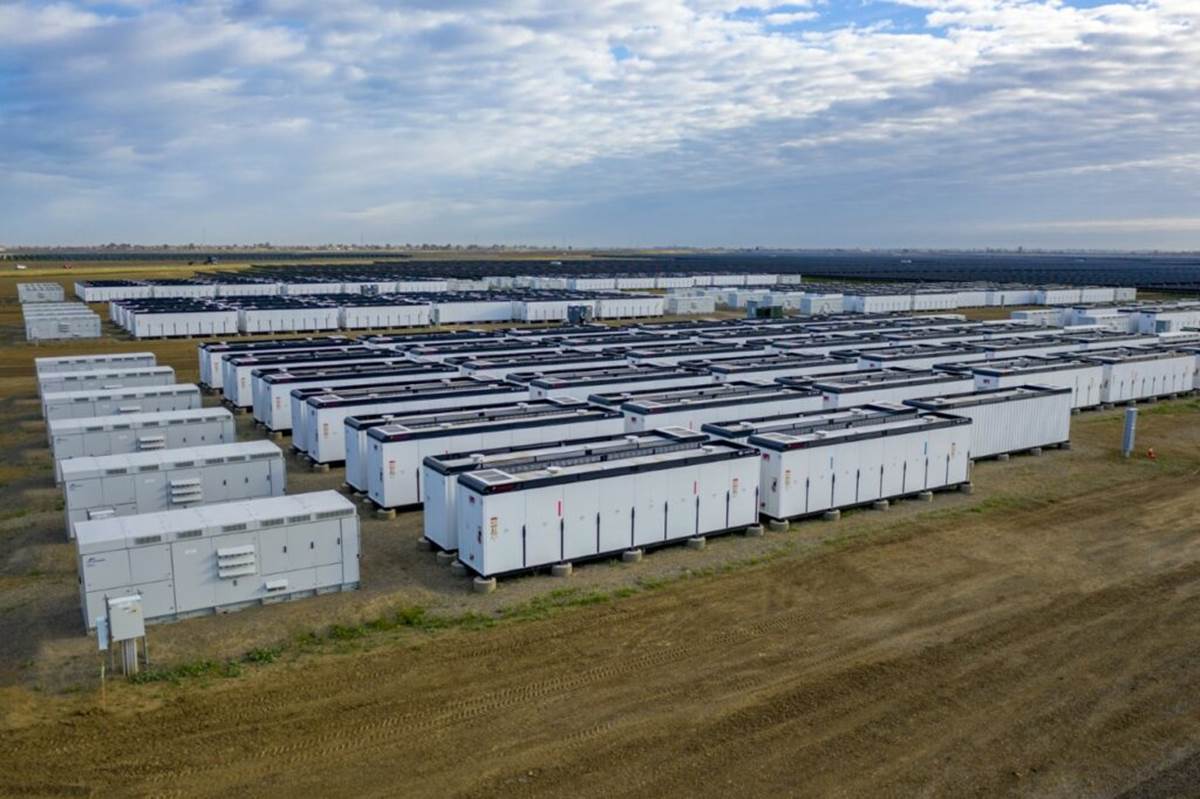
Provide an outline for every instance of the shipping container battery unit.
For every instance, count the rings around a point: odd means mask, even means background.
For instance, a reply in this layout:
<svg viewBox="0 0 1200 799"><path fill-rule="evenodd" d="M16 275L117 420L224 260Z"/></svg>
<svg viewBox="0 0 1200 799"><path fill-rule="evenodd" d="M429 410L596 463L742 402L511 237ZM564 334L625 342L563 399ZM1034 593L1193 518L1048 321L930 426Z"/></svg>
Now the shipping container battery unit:
<svg viewBox="0 0 1200 799"><path fill-rule="evenodd" d="M595 298L594 313L596 319L628 319L663 316L665 309L665 302L663 297L655 295L621 294L606 294Z"/></svg>
<svg viewBox="0 0 1200 799"><path fill-rule="evenodd" d="M164 386L152 386L45 394L42 398L43 417L47 422L65 419L90 418L132 413L145 413L196 409L202 406L201 394L198 387L192 384L172 384Z"/></svg>
<svg viewBox="0 0 1200 799"><path fill-rule="evenodd" d="M250 408L253 404L253 380L255 371L276 370L321 367L343 366L362 361L387 358L391 355L385 350L352 345L344 347L325 348L312 351L307 350L230 356L222 360L223 379L222 383L225 400L235 407Z"/></svg>
<svg viewBox="0 0 1200 799"><path fill-rule="evenodd" d="M1067 388L1071 390L1071 408L1090 408L1102 404L1103 365L1078 358L1049 356L1045 357L1027 357L1005 361L989 362L971 367L974 378L974 390L983 391L1001 388L1012 388L1024 385L1042 385Z"/></svg>
<svg viewBox="0 0 1200 799"><path fill-rule="evenodd" d="M577 338L581 339L600 338L617 335L634 333L637 328L616 328L600 324L588 323L580 323L541 327L522 327L509 329L504 332L504 338L515 340L540 341L544 342L552 340L557 343L565 338Z"/></svg>
<svg viewBox="0 0 1200 799"><path fill-rule="evenodd" d="M975 346L986 353L986 361L1004 361L1027 356L1047 356L1064 355L1076 352L1081 349L1080 343L1072 340L1054 337L1012 337L997 341L979 342Z"/></svg>
<svg viewBox="0 0 1200 799"><path fill-rule="evenodd" d="M884 350L876 350L860 354L856 362L857 368L865 370L875 370L900 368L915 369L929 369L940 363L961 364L983 361L987 358L987 352L979 348L958 346L914 345L916 346L900 346Z"/></svg>
<svg viewBox="0 0 1200 799"><path fill-rule="evenodd" d="M288 398L291 410L291 432L294 450L303 452L307 450L309 438L311 406L307 403L309 398L335 393L342 398L375 396L395 390L404 390L406 386L418 382L423 383L431 391L443 388L446 383L440 382L456 378L456 369L439 364L416 364L409 362L403 371L393 368L386 379L343 385L305 383L291 389ZM408 372L409 367L423 371Z"/></svg>
<svg viewBox="0 0 1200 799"><path fill-rule="evenodd" d="M918 400L906 400L905 404L921 411L970 418L972 422L969 458L975 459L1043 447L1055 446L1070 441L1071 389L1061 387L1032 385L982 391Z"/></svg>
<svg viewBox="0 0 1200 799"><path fill-rule="evenodd" d="M916 409L903 404L893 403L877 403L838 410L819 410L800 413L788 413L703 424L700 432L718 438L746 443L751 435L780 431L798 434L821 430L841 429L874 425L900 418L914 418L919 415Z"/></svg>
<svg viewBox="0 0 1200 799"><path fill-rule="evenodd" d="M62 462L67 534L73 539L75 525L81 521L116 516L128 516L207 504L282 495L287 484L283 452L272 443L262 440L179 449L117 454L107 456L72 458Z"/></svg>
<svg viewBox="0 0 1200 799"><path fill-rule="evenodd" d="M336 407L345 409L346 413L335 416L324 415L325 422L335 418L339 424L345 416L353 415L359 406L366 407L378 399L405 398L412 396L414 384L420 384L420 390L436 394L448 391L471 391L482 386L507 390L512 387L501 380L482 380L470 377L458 377L452 371L448 377L427 377L421 380L405 380L376 384L337 386L330 388L311 386L292 390L289 400L292 405L292 449L297 452L307 452L317 439L313 420L317 410L327 408L329 403L336 403ZM414 364L420 366L442 367L442 364ZM312 398L319 398L320 402L309 403Z"/></svg>
<svg viewBox="0 0 1200 799"><path fill-rule="evenodd" d="M40 357L34 359L36 374L39 378L60 373L75 373L91 371L110 371L118 369L133 369L157 366L156 357L153 352L132 352L89 355L50 357Z"/></svg>
<svg viewBox="0 0 1200 799"><path fill-rule="evenodd" d="M655 333L640 331L631 328L623 333L611 328L606 335L577 335L548 337L540 340L544 345L557 346L566 349L590 352L604 352L618 347L614 354L623 354L629 350L641 347L656 347L685 346L696 342L696 338L685 334L665 333Z"/></svg>
<svg viewBox="0 0 1200 799"><path fill-rule="evenodd" d="M254 418L272 432L288 432L294 428L293 406L291 396L294 390L312 387L322 387L330 391L344 387L389 386L412 382L426 382L456 376L457 370L453 367L432 363L418 364L402 356L339 368L319 367L269 372L254 380Z"/></svg>
<svg viewBox="0 0 1200 799"><path fill-rule="evenodd" d="M81 372L62 372L49 374L38 378L39 394L110 389L133 387L170 385L176 383L174 369L168 366L105 369L99 369Z"/></svg>
<svg viewBox="0 0 1200 799"><path fill-rule="evenodd" d="M1063 336L1062 340L1073 345L1073 352L1078 353L1116 348L1153 346L1162 342L1160 336L1149 334L1127 333L1117 333L1101 330L1096 330L1085 334L1070 334ZM1184 334L1181 339L1179 334L1175 334L1176 340L1186 342L1188 335L1195 338L1196 334Z"/></svg>
<svg viewBox="0 0 1200 799"><path fill-rule="evenodd" d="M669 427L699 431L703 424L743 416L761 416L793 412L798 413L822 408L822 393L813 389L786 387L776 384L745 381L721 383L711 387L682 392L672 391L656 395L640 396L622 404L619 408L625 417L626 431L638 432Z"/></svg>
<svg viewBox="0 0 1200 799"><path fill-rule="evenodd" d="M628 363L625 358L593 352L576 352L564 351L560 353L542 356L521 356L509 358L501 357L486 359L474 359L455 363L463 374L490 379L508 379L515 373L525 373L526 377L520 382L527 382L536 376L556 372L567 372L624 366Z"/></svg>
<svg viewBox="0 0 1200 799"><path fill-rule="evenodd" d="M60 303L65 301L65 292L63 286L57 283L44 283L17 283L18 301L22 303L38 303L49 302Z"/></svg>
<svg viewBox="0 0 1200 799"><path fill-rule="evenodd" d="M341 328L349 330L356 329L371 329L427 326L431 324L432 304L414 301L395 295L387 295L369 298L358 297L341 305L339 321Z"/></svg>
<svg viewBox="0 0 1200 799"><path fill-rule="evenodd" d="M962 484L969 480L968 454L971 443L971 420L964 417L928 415L883 421L875 425L797 433L777 431L751 436L747 442L761 453L760 512L773 519L789 519Z"/></svg>
<svg viewBox="0 0 1200 799"><path fill-rule="evenodd" d="M720 360L711 362L699 361L683 361L680 367L707 371L719 382L752 380L770 382L780 377L799 376L817 376L854 370L855 363L849 360L824 356L797 354L764 355L741 359Z"/></svg>
<svg viewBox="0 0 1200 799"><path fill-rule="evenodd" d="M784 385L808 386L822 394L822 408L835 409L882 402L902 402L909 399L955 394L973 390L976 383L971 376L934 370L893 369L877 371L863 371L853 375L840 376L835 379L821 378L808 382L801 378L780 378L778 382Z"/></svg>
<svg viewBox="0 0 1200 799"><path fill-rule="evenodd" d="M462 294L449 293L439 298L432 298L432 295L422 295L433 299L432 321L435 324L465 324L487 322L508 322L514 319L514 302L509 298L493 296L483 292Z"/></svg>
<svg viewBox="0 0 1200 799"><path fill-rule="evenodd" d="M638 437L621 457L608 453L580 457L570 464L475 470L457 477L458 558L471 570L487 578L552 564L588 559L633 548L654 547L685 539L747 528L757 522L758 456L753 448L684 431L667 430L676 440L664 443L661 436Z"/></svg>
<svg viewBox="0 0 1200 799"><path fill-rule="evenodd" d="M1192 354L1178 351L1129 348L1109 351L1089 352L1083 359L1102 365L1104 373L1101 389L1101 401L1105 403L1127 402L1179 393L1192 390L1196 380L1196 361Z"/></svg>
<svg viewBox="0 0 1200 799"><path fill-rule="evenodd" d="M503 469L507 464L522 465L533 463L544 465L560 465L565 460L599 451L611 452L627 445L638 437L623 433L616 435L607 435L483 449L475 448L461 452L426 456L421 465L423 535L443 550L457 550L457 477L463 473L492 468ZM658 431L652 431L644 435L670 441L676 438Z"/></svg>
<svg viewBox="0 0 1200 799"><path fill-rule="evenodd" d="M364 346L391 349L404 354L412 348L442 344L485 341L499 341L504 339L499 334L474 330L463 330L452 332L425 332L398 334L366 335L358 337L357 343Z"/></svg>
<svg viewBox="0 0 1200 799"><path fill-rule="evenodd" d="M243 299L238 310L238 330L245 334L319 331L340 329L340 310L337 304L324 300L301 301L270 297L257 297Z"/></svg>
<svg viewBox="0 0 1200 799"><path fill-rule="evenodd" d="M356 343L344 336L332 336L328 337L314 337L268 341L240 342L218 341L199 344L198 351L200 386L220 390L223 386L223 371L221 366L223 358L241 355L255 355L282 352L294 352L352 346Z"/></svg>
<svg viewBox="0 0 1200 799"><path fill-rule="evenodd" d="M154 306L128 309L120 325L134 337L140 339L230 335L239 333L239 318L237 309L220 307L215 302L176 300L172 301L158 301Z"/></svg>
<svg viewBox="0 0 1200 799"><path fill-rule="evenodd" d="M412 360L445 362L451 359L466 360L474 359L523 356L527 357L548 356L561 352L563 348L534 341L506 340L464 342L418 347L404 350Z"/></svg>
<svg viewBox="0 0 1200 799"><path fill-rule="evenodd" d="M662 367L640 364L611 368L591 369L557 373L536 377L527 383L531 399L540 399L550 396L567 396L585 400L594 395L604 395L616 392L639 391L647 392L681 388L692 388L712 385L715 381L713 375L678 367Z"/></svg>
<svg viewBox="0 0 1200 799"><path fill-rule="evenodd" d="M190 410L127 414L81 419L65 419L49 423L52 455L55 461L55 482L61 482L61 463L70 458L232 443L237 440L234 421L229 411L219 408L200 408Z"/></svg>
<svg viewBox="0 0 1200 799"><path fill-rule="evenodd" d="M426 412L443 409L505 404L527 400L530 394L527 389L501 381L490 381L471 378L458 378L438 381L409 383L374 394L356 394L351 391L309 397L304 436L304 450L314 463L338 464L349 459L351 447L365 454L367 424L371 418Z"/></svg>
<svg viewBox="0 0 1200 799"><path fill-rule="evenodd" d="M367 434L367 494L380 508L398 508L422 503L421 468L424 457L469 449L485 449L567 439L621 434L626 426L620 413L590 406L585 402L568 398L549 399L468 411L434 414L423 417L407 417L370 429Z"/></svg>
<svg viewBox="0 0 1200 799"><path fill-rule="evenodd" d="M105 598L136 594L142 597L147 622L165 622L359 587L360 533L355 505L333 490L295 495L244 500L216 505L81 522L76 525L79 581L85 627L90 630L104 611Z"/></svg>
<svg viewBox="0 0 1200 799"><path fill-rule="evenodd" d="M804 353L808 355L829 355L833 353L853 353L855 358L859 352L890 349L896 346L895 342L884 339L878 335L852 333L815 335L809 338L789 339L772 342L769 346L774 353L781 354Z"/></svg>
<svg viewBox="0 0 1200 799"><path fill-rule="evenodd" d="M630 348L617 347L604 351L613 355L622 354L632 363L644 363L649 365L670 366L676 365L683 361L700 360L740 359L757 355L766 355L772 353L767 345L731 345L698 343L694 344L680 344L676 343L658 347Z"/></svg>

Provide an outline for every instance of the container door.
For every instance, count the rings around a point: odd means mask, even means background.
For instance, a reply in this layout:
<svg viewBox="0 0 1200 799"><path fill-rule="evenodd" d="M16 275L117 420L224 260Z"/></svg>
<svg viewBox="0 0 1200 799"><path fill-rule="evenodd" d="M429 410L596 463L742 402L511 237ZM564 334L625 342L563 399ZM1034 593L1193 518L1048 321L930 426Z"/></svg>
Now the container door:
<svg viewBox="0 0 1200 799"><path fill-rule="evenodd" d="M176 604L178 612L185 612L213 607L216 598L215 589L217 578L216 560L212 540L205 538L199 538L171 544L176 594Z"/></svg>
<svg viewBox="0 0 1200 799"><path fill-rule="evenodd" d="M562 559L564 526L563 514L563 492L561 486L552 485L532 491L520 492L525 494L525 566L532 566L558 562Z"/></svg>
<svg viewBox="0 0 1200 799"><path fill-rule="evenodd" d="M562 559L567 560L595 554L599 552L598 531L598 520L602 498L593 486L589 486L586 482L577 482L564 485L562 503L563 509L562 522L563 526Z"/></svg>
<svg viewBox="0 0 1200 799"><path fill-rule="evenodd" d="M293 570L311 568L315 563L316 534L319 524L314 523L296 525L287 530L287 555L288 569Z"/></svg>
<svg viewBox="0 0 1200 799"><path fill-rule="evenodd" d="M281 526L263 529L259 530L259 567L262 574L271 574L283 572L288 569L288 541L286 528Z"/></svg>
<svg viewBox="0 0 1200 799"><path fill-rule="evenodd" d="M171 508L165 489L166 475L160 472L149 472L140 474L135 477L135 501L141 512L150 512L156 510Z"/></svg>
<svg viewBox="0 0 1200 799"><path fill-rule="evenodd" d="M593 492L597 495L599 503L596 519L598 547L598 552L609 552L622 550L631 547L635 504L633 487L636 482L633 475L626 475L606 481L606 490L601 498L600 492L593 488Z"/></svg>

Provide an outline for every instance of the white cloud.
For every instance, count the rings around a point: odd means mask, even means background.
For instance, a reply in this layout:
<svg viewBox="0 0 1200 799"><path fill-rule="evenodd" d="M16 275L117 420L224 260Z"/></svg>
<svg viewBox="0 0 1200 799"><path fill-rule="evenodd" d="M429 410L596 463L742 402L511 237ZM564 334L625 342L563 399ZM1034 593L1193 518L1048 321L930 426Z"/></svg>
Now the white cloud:
<svg viewBox="0 0 1200 799"><path fill-rule="evenodd" d="M1144 184L1171 187L1189 216L1197 201L1181 189L1200 169L1191 153L1200 137L1200 4L1184 0L1131 1L1080 9L1063 0L898 0L926 15L930 27L895 29L876 20L862 26L838 4L708 0L416 0L404 3L298 0L219 0L193 5L159 2L41 4L20 0L0 7L0 69L16 77L0 83L0 163L2 172L55 175L100 195L95 226L121 225L126 238L159 239L202 211L210 229L234 235L258 222L274 240L327 239L351 218L387 237L452 238L477 230L551 231L561 215L664 193L685 204L700 191L751 192L772 186L802 205L816 195L924 185L965 197L951 211L1028 180L1075 211L1081 189L1121 207L1095 207L1096 219L1143 218L1138 206L1156 203ZM42 208L62 207L61 187L26 187L19 201L0 185L0 240L72 239ZM852 236L866 225L902 230L896 214L864 213L847 203L836 221ZM690 229L676 220L662 238L679 242L710 227L698 212Z"/></svg>

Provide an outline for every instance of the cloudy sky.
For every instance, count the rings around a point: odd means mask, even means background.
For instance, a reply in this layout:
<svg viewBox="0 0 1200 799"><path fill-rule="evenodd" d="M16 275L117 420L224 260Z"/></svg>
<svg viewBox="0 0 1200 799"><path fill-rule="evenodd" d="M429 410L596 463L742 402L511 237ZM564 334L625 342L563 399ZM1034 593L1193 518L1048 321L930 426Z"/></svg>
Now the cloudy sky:
<svg viewBox="0 0 1200 799"><path fill-rule="evenodd" d="M803 0L784 5L762 0L301 0L66 2L0 1L0 243L189 242L424 242L620 245L1200 247L1200 0Z"/></svg>

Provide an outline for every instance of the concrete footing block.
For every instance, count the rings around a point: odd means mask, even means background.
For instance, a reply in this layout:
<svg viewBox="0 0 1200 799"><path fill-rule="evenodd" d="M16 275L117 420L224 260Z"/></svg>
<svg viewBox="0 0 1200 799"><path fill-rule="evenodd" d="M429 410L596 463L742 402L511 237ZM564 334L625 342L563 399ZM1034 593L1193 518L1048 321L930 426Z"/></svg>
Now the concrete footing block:
<svg viewBox="0 0 1200 799"><path fill-rule="evenodd" d="M1071 415L1080 415L1082 409L1078 408L1072 408L1071 411Z"/></svg>
<svg viewBox="0 0 1200 799"><path fill-rule="evenodd" d="M559 578L565 578L570 576L573 572L573 563L560 563L551 565L551 576Z"/></svg>
<svg viewBox="0 0 1200 799"><path fill-rule="evenodd" d="M396 513L395 509L380 508L375 511L375 517L382 519L396 519Z"/></svg>
<svg viewBox="0 0 1200 799"><path fill-rule="evenodd" d="M967 483L960 484L958 488L960 492L969 495L974 493L974 488L973 483L969 482L965 482Z"/></svg>
<svg viewBox="0 0 1200 799"><path fill-rule="evenodd" d="M833 509L824 512L821 518L826 521L835 521L841 518L841 509Z"/></svg>
<svg viewBox="0 0 1200 799"><path fill-rule="evenodd" d="M496 590L497 584L496 578L486 578L477 576L473 580L472 589L475 593L484 594L492 593Z"/></svg>
<svg viewBox="0 0 1200 799"><path fill-rule="evenodd" d="M423 536L418 538L416 544L418 550L423 551L432 551L436 548L432 541Z"/></svg>
<svg viewBox="0 0 1200 799"><path fill-rule="evenodd" d="M436 553L436 560L439 565L448 565L457 560L457 552L442 550Z"/></svg>
<svg viewBox="0 0 1200 799"><path fill-rule="evenodd" d="M704 549L706 545L706 538L702 537L694 537L687 539L686 544L689 549L697 550Z"/></svg>
<svg viewBox="0 0 1200 799"><path fill-rule="evenodd" d="M1032 447L1028 452L1029 455L1034 456L1041 456L1043 451L1041 447Z"/></svg>
<svg viewBox="0 0 1200 799"><path fill-rule="evenodd" d="M1100 405L1100 410L1112 410L1114 407L1114 405L1110 403L1104 403Z"/></svg>
<svg viewBox="0 0 1200 799"><path fill-rule="evenodd" d="M452 574L457 577L465 577L468 572L467 567L460 560L455 560L449 567Z"/></svg>
<svg viewBox="0 0 1200 799"><path fill-rule="evenodd" d="M768 521L768 527L771 532L778 533L784 533L790 531L790 522L787 520L777 520L773 519Z"/></svg>
<svg viewBox="0 0 1200 799"><path fill-rule="evenodd" d="M269 438L273 441L277 443L284 441L284 433L276 431L269 434Z"/></svg>
<svg viewBox="0 0 1200 799"><path fill-rule="evenodd" d="M760 524L754 524L745 528L743 532L748 537L760 537L764 535L764 527Z"/></svg>
<svg viewBox="0 0 1200 799"><path fill-rule="evenodd" d="M326 463L313 463L310 468L314 472L321 473L325 473L330 471L330 465Z"/></svg>
<svg viewBox="0 0 1200 799"><path fill-rule="evenodd" d="M871 507L875 510L879 510L881 511L890 509L890 504L889 500L882 499L873 502Z"/></svg>
<svg viewBox="0 0 1200 799"><path fill-rule="evenodd" d="M640 562L643 558L644 553L642 549L631 549L622 552L621 558L622 562L629 563L633 563Z"/></svg>
<svg viewBox="0 0 1200 799"><path fill-rule="evenodd" d="M1007 453L1001 453L996 456L997 461L1007 461L1010 459L1010 455Z"/></svg>
<svg viewBox="0 0 1200 799"><path fill-rule="evenodd" d="M916 498L919 501L928 502L932 501L933 497L933 492L929 491L923 491L917 493Z"/></svg>
<svg viewBox="0 0 1200 799"><path fill-rule="evenodd" d="M1068 450L1072 449L1072 445L1070 441L1061 442L1057 445L1060 450Z"/></svg>

